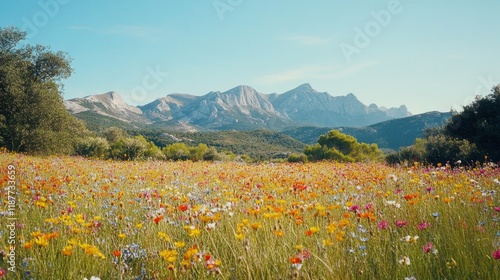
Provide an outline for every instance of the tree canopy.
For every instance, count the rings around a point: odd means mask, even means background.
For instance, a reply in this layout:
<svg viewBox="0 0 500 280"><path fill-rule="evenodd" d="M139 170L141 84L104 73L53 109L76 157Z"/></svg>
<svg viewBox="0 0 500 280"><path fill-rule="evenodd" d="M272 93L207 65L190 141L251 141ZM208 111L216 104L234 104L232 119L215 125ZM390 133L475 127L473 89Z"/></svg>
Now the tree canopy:
<svg viewBox="0 0 500 280"><path fill-rule="evenodd" d="M494 161L500 161L500 85L496 85L490 94L482 98L478 96L475 101L468 105L463 107L463 111L459 113L455 112L451 119L447 124L444 129L445 134L454 138L466 140L475 144L480 151Z"/></svg>
<svg viewBox="0 0 500 280"><path fill-rule="evenodd" d="M75 141L86 131L85 124L68 114L63 104L61 79L69 78L72 71L70 64L71 60L68 55L62 52L52 52L48 47L40 45L31 46L22 44L28 34L14 27L0 28L0 105L0 144L11 151L43 154L72 153Z"/></svg>
<svg viewBox="0 0 500 280"><path fill-rule="evenodd" d="M492 93L484 97L477 96L471 104L464 106L461 112L452 112L453 115L444 127L426 130L425 139L418 139L413 146L406 147L386 158L389 163L394 163L411 162L415 161L433 164L462 164L473 165L487 161L500 162L500 84L492 88Z"/></svg>
<svg viewBox="0 0 500 280"><path fill-rule="evenodd" d="M326 159L344 162L364 161L375 160L382 156L382 152L378 148L376 144L359 143L354 137L345 134L337 130L332 130L327 133L320 136L316 145L312 146L307 146L304 151L308 158L313 161Z"/></svg>

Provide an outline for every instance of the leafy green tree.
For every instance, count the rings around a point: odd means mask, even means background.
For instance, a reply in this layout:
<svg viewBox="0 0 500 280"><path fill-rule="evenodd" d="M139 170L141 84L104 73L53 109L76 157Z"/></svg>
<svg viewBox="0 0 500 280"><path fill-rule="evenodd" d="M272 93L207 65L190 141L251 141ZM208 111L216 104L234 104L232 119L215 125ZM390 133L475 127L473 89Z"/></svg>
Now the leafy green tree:
<svg viewBox="0 0 500 280"><path fill-rule="evenodd" d="M214 161L219 159L219 155L217 151L214 147L209 147L207 152L203 155L203 160L210 161Z"/></svg>
<svg viewBox="0 0 500 280"><path fill-rule="evenodd" d="M110 147L107 140L101 137L86 137L79 140L76 144L75 150L77 154L86 157L90 157L103 159L103 158L107 157Z"/></svg>
<svg viewBox="0 0 500 280"><path fill-rule="evenodd" d="M151 141L148 141L146 145L146 149L144 152L144 156L145 158L158 159L165 159L165 157L160 148L157 146Z"/></svg>
<svg viewBox="0 0 500 280"><path fill-rule="evenodd" d="M468 140L451 138L442 134L438 135L429 136L426 140L425 146L426 152L426 158L427 162L435 164L441 163L442 164L449 162L452 164L460 160L461 162L468 163L472 165L475 160L479 159L479 153L475 145L476 144L471 144Z"/></svg>
<svg viewBox="0 0 500 280"><path fill-rule="evenodd" d="M400 163L407 163L411 165L414 162L419 162L425 165L430 164L436 165L449 163L453 165L455 162L459 161L464 164L473 165L481 156L475 144L463 139L458 139L447 136L443 133L443 129L433 129L432 131L425 133L426 138L422 139L418 138L412 146L402 148L398 152L391 154L386 157L386 161L391 164Z"/></svg>
<svg viewBox="0 0 500 280"><path fill-rule="evenodd" d="M306 155L302 153L302 154L295 153L291 153L287 158L287 161L293 163L299 162L304 163L308 162L307 155Z"/></svg>
<svg viewBox="0 0 500 280"><path fill-rule="evenodd" d="M62 52L53 52L47 47L40 45L33 46L20 44L28 34L14 27L0 28L0 105L0 133L1 145L12 151L42 154L68 154L73 152L74 145L79 138L87 134L87 130L82 122L69 115L64 106L61 94L62 87L61 80L69 77L72 71L68 55Z"/></svg>
<svg viewBox="0 0 500 280"><path fill-rule="evenodd" d="M121 128L113 127L109 127L102 133L103 135L109 143L113 144L124 138L128 137L127 133L122 129Z"/></svg>
<svg viewBox="0 0 500 280"><path fill-rule="evenodd" d="M182 143L173 143L173 144L165 146L162 150L167 160L186 160L189 158L190 152L189 148L186 144Z"/></svg>
<svg viewBox="0 0 500 280"><path fill-rule="evenodd" d="M500 161L500 84L492 88L492 93L482 98L478 96L472 103L463 107L463 111L459 113L455 112L451 119L445 126L445 134L454 138L466 140L471 143L474 143L481 152L488 156L494 161Z"/></svg>
<svg viewBox="0 0 500 280"><path fill-rule="evenodd" d="M190 159L194 161L198 161L203 160L203 159L205 155L209 150L208 146L206 144L200 143L195 147L191 147L189 148L190 154L189 160Z"/></svg>
<svg viewBox="0 0 500 280"><path fill-rule="evenodd" d="M327 133L320 136L318 140L318 144L322 146L326 146L329 150L333 148L342 154L347 155L351 153L358 144L357 140L353 137L340 132L339 130L332 130Z"/></svg>
<svg viewBox="0 0 500 280"><path fill-rule="evenodd" d="M386 161L390 164L402 163L406 163L413 164L414 162L418 162L427 163L427 150L426 152L427 139L417 138L412 146L404 147L398 151L390 154L386 156Z"/></svg>
<svg viewBox="0 0 500 280"><path fill-rule="evenodd" d="M120 141L123 142L122 148L122 152L124 156L124 159L129 160L133 160L137 159L142 158L147 148L147 143L143 137L141 136L135 136L137 137L129 138L125 138Z"/></svg>
<svg viewBox="0 0 500 280"><path fill-rule="evenodd" d="M344 134L337 130L332 130L327 133L320 136L316 145L312 146L306 146L303 153L308 156L309 160L313 161L322 160L331 160L345 162L347 162L378 160L382 156L382 152L378 148L376 144L358 143L355 137Z"/></svg>

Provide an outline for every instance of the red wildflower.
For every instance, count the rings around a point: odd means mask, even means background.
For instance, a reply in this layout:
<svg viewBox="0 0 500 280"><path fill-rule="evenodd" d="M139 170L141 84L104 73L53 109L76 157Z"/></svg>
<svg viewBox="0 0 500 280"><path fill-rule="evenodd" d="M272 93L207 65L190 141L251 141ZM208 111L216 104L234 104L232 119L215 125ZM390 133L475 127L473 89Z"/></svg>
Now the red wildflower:
<svg viewBox="0 0 500 280"><path fill-rule="evenodd" d="M188 204L182 204L178 206L178 209L183 212L187 210L188 210L189 206Z"/></svg>
<svg viewBox="0 0 500 280"><path fill-rule="evenodd" d="M290 262L293 264L298 264L302 263L302 259L300 257L294 256L290 258Z"/></svg>
<svg viewBox="0 0 500 280"><path fill-rule="evenodd" d="M154 221L157 225L163 218L163 216L157 216L154 220Z"/></svg>

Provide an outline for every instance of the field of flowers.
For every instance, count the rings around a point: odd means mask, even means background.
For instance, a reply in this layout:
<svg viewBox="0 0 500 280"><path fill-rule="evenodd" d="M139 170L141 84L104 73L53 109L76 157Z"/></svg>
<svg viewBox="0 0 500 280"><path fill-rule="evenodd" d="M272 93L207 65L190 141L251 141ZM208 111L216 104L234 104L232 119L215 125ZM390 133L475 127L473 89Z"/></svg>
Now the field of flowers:
<svg viewBox="0 0 500 280"><path fill-rule="evenodd" d="M6 279L164 279L500 279L500 170L488 167L470 169L428 168L415 165L410 168L395 168L380 164L344 164L328 162L301 164L249 164L230 162L119 162L90 160L72 157L54 157L42 158L6 153L0 153L0 177L2 202L0 232L1 251L0 276ZM9 183L9 168L15 169L15 185ZM9 207L10 196L15 192L16 208ZM10 226L15 217L15 228Z"/></svg>

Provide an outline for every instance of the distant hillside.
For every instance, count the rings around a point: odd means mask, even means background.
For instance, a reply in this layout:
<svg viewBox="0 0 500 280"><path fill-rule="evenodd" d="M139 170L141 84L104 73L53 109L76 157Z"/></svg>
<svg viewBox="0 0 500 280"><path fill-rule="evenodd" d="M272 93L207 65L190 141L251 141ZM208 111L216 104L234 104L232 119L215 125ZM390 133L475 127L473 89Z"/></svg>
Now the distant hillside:
<svg viewBox="0 0 500 280"><path fill-rule="evenodd" d="M108 116L102 115L97 113L93 111L85 111L72 114L76 117L82 120L87 124L87 128L93 131L99 131L105 128L112 127L116 127L121 128L125 130L136 129L143 126L140 124L135 124Z"/></svg>
<svg viewBox="0 0 500 280"><path fill-rule="evenodd" d="M404 118L386 121L369 126L357 128L349 127L341 127L335 128L343 132L356 138L359 142L370 143L376 143L380 148L398 150L400 147L412 145L416 138L422 137L424 129L442 125L451 115L451 113L430 112L422 114L416 115ZM284 133L306 144L315 144L321 134L323 134L334 128L318 127L310 127L305 127L293 128L282 131Z"/></svg>
<svg viewBox="0 0 500 280"><path fill-rule="evenodd" d="M305 144L285 134L268 130L240 131L223 131L201 132L178 132L151 130L135 130L130 132L132 135L140 134L146 137L149 141L153 141L157 146L162 147L177 142L183 142L189 145L196 145L200 143L204 143L215 148L219 151L230 151L236 154L246 154L254 158L266 159L267 158L283 158L288 154L294 152L302 152L305 146Z"/></svg>

